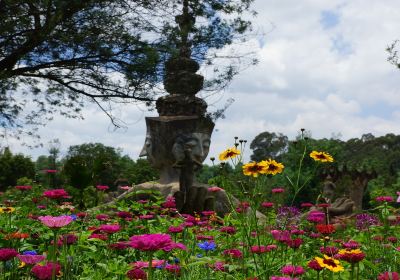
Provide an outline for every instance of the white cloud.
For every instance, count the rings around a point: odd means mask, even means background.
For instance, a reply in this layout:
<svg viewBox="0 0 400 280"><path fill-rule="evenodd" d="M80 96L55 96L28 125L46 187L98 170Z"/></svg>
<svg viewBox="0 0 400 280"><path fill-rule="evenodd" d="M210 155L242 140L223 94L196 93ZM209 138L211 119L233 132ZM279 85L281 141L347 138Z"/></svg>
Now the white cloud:
<svg viewBox="0 0 400 280"><path fill-rule="evenodd" d="M224 93L208 99L211 109L222 107L228 98L233 97L236 101L226 112L226 119L218 121L213 136L210 154L216 156L219 152L232 145L234 135L250 141L258 134L264 131L282 132L292 138L296 136L301 127L311 130L313 136L318 138L329 137L334 133L341 133L344 139L359 137L364 133L370 132L376 135L383 135L387 133L400 133L400 112L397 108L400 104L400 71L387 62L387 54L384 49L394 40L400 38L400 2L396 0L372 0L367 3L363 0L346 1L342 0L321 1L317 0L294 1L290 0L257 0L254 9L259 13L255 21L256 28L262 29L267 33L263 39L256 38L240 48L258 52L260 64L241 73ZM121 148L133 158L137 157L144 141L145 129L144 116L155 115L139 109L135 106L121 108L121 117L132 122L126 132L110 132L108 118L92 106L85 111L85 121L67 120L58 117L41 131L44 144L54 138L60 138L65 152L66 146L88 142L99 142ZM334 24L327 29L321 19L328 12L338 17ZM45 149L28 152L33 155L47 153ZM19 148L18 144L12 143L15 149L29 153Z"/></svg>

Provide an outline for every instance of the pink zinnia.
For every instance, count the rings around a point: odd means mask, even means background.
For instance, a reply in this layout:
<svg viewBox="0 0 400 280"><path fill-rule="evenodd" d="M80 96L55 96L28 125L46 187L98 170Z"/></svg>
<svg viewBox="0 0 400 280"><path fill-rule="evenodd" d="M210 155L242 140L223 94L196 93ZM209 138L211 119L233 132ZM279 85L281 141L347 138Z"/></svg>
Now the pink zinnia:
<svg viewBox="0 0 400 280"><path fill-rule="evenodd" d="M149 262L147 261L138 261L129 264L131 265L135 268L148 268L149 266ZM152 260L152 267L163 266L165 264L165 260Z"/></svg>
<svg viewBox="0 0 400 280"><path fill-rule="evenodd" d="M165 267L166 270L171 273L177 276L180 274L181 267L179 265L175 264L167 264Z"/></svg>
<svg viewBox="0 0 400 280"><path fill-rule="evenodd" d="M289 240L290 240L290 232L286 230L283 231L279 230L271 230L271 232L273 239L274 239L281 242L285 242Z"/></svg>
<svg viewBox="0 0 400 280"><path fill-rule="evenodd" d="M10 260L18 255L18 253L15 249L11 248L0 248L0 261L6 261Z"/></svg>
<svg viewBox="0 0 400 280"><path fill-rule="evenodd" d="M299 276L305 273L304 267L300 266L287 265L281 268L281 272L286 275L293 276Z"/></svg>
<svg viewBox="0 0 400 280"><path fill-rule="evenodd" d="M106 233L110 234L115 233L119 231L120 231L121 228L119 224L102 224L104 225L99 225L101 226L97 229L99 230Z"/></svg>
<svg viewBox="0 0 400 280"><path fill-rule="evenodd" d="M106 214L97 214L95 218L100 221L107 221L109 218L110 217Z"/></svg>
<svg viewBox="0 0 400 280"><path fill-rule="evenodd" d="M380 274L379 274L377 279L380 280L400 280L399 274L396 272L385 272Z"/></svg>
<svg viewBox="0 0 400 280"><path fill-rule="evenodd" d="M300 207L304 208L308 208L313 206L313 204L312 203L304 202L306 203L301 203Z"/></svg>
<svg viewBox="0 0 400 280"><path fill-rule="evenodd" d="M32 269L31 271L38 279L43 280L48 280L52 279L52 274L54 269L55 273L55 275L60 275L61 270L61 266L57 263L48 262L46 265L35 265Z"/></svg>
<svg viewBox="0 0 400 280"><path fill-rule="evenodd" d="M109 186L103 185L98 185L96 186L97 190L102 191L108 190L109 188Z"/></svg>
<svg viewBox="0 0 400 280"><path fill-rule="evenodd" d="M283 193L285 191L284 188L273 188L272 191L272 193Z"/></svg>
<svg viewBox="0 0 400 280"><path fill-rule="evenodd" d="M250 250L252 253L259 254L269 252L272 250L276 249L278 247L275 245L268 245L266 246L263 245L259 246L251 246Z"/></svg>
<svg viewBox="0 0 400 280"><path fill-rule="evenodd" d="M32 186L26 185L27 186L23 185L25 186L16 186L15 188L19 190L24 191L31 190L32 188Z"/></svg>
<svg viewBox="0 0 400 280"><path fill-rule="evenodd" d="M65 198L69 198L69 194L63 189L54 189L50 190L44 191L43 195L48 198L55 199Z"/></svg>
<svg viewBox="0 0 400 280"><path fill-rule="evenodd" d="M224 190L222 188L215 186L211 186L213 187L209 187L208 190L210 192L218 192Z"/></svg>
<svg viewBox="0 0 400 280"><path fill-rule="evenodd" d="M242 258L243 256L242 252L238 249L228 249L223 251L223 254L229 256L233 258Z"/></svg>
<svg viewBox="0 0 400 280"><path fill-rule="evenodd" d="M325 214L323 212L317 211L312 211L308 214L307 219L308 221L313 223L317 223L317 224L321 223L325 221Z"/></svg>
<svg viewBox="0 0 400 280"><path fill-rule="evenodd" d="M73 218L70 216L41 216L37 218L43 224L50 228L60 228L65 226L69 224L73 221Z"/></svg>
<svg viewBox="0 0 400 280"><path fill-rule="evenodd" d="M224 233L231 234L235 234L236 232L236 228L232 226L223 226L225 227L221 227L219 231Z"/></svg>
<svg viewBox="0 0 400 280"><path fill-rule="evenodd" d="M120 189L123 190L127 191L133 188L129 186L120 186Z"/></svg>
<svg viewBox="0 0 400 280"><path fill-rule="evenodd" d="M162 204L162 207L167 208L174 208L176 207L175 198L173 196L169 196L165 199L167 200Z"/></svg>
<svg viewBox="0 0 400 280"><path fill-rule="evenodd" d="M145 251L155 251L160 250L169 249L175 244L172 240L170 235L166 234L161 234L158 233L154 234L146 234L133 236L130 238L131 244L130 242L131 247L132 247L138 250Z"/></svg>
<svg viewBox="0 0 400 280"><path fill-rule="evenodd" d="M45 171L43 172L50 173L57 173L57 170L53 169L46 169L42 171Z"/></svg>
<svg viewBox="0 0 400 280"><path fill-rule="evenodd" d="M105 234L92 233L88 238L89 239L97 239L104 240L102 241L108 240L108 236Z"/></svg>
<svg viewBox="0 0 400 280"><path fill-rule="evenodd" d="M261 206L264 208L270 208L274 206L274 203L272 202L262 202Z"/></svg>
<svg viewBox="0 0 400 280"><path fill-rule="evenodd" d="M168 228L168 232L173 233L179 233L183 231L184 229L185 228L181 225L177 226L171 226Z"/></svg>
<svg viewBox="0 0 400 280"><path fill-rule="evenodd" d="M376 197L376 201L379 202L391 202L393 201L393 197L389 196L378 196L380 197Z"/></svg>
<svg viewBox="0 0 400 280"><path fill-rule="evenodd" d="M20 261L25 263L29 265L32 265L40 262L46 259L46 256L42 255L17 255L17 257Z"/></svg>
<svg viewBox="0 0 400 280"><path fill-rule="evenodd" d="M139 268L135 268L133 269L128 271L127 274L126 274L129 279L134 279L147 280L147 276L146 272Z"/></svg>

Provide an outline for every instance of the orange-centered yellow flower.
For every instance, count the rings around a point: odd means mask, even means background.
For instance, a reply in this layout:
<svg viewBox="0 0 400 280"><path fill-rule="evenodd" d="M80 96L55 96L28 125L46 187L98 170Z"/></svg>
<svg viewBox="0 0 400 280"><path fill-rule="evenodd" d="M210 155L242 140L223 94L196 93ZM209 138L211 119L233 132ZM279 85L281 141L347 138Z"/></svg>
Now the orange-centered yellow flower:
<svg viewBox="0 0 400 280"><path fill-rule="evenodd" d="M267 166L265 161L263 161L259 163L255 162L251 162L246 164L242 166L243 172L244 175L249 176L258 177L259 174L266 174L266 172Z"/></svg>
<svg viewBox="0 0 400 280"><path fill-rule="evenodd" d="M326 162L333 162L334 160L332 156L328 153L324 152L313 151L310 153L310 157L314 159L315 161Z"/></svg>
<svg viewBox="0 0 400 280"><path fill-rule="evenodd" d="M224 151L219 155L219 159L220 161L224 161L230 158L233 158L239 155L240 155L240 151L234 147L233 147Z"/></svg>
<svg viewBox="0 0 400 280"><path fill-rule="evenodd" d="M337 272L345 270L344 269L342 265L341 267L339 260L332 258L326 255L324 255L323 258L317 257L315 257L315 259L321 267L326 268L331 271L333 272Z"/></svg>
<svg viewBox="0 0 400 280"><path fill-rule="evenodd" d="M284 168L284 165L281 163L276 162L275 160L269 159L268 160L262 161L258 164L265 164L266 166L265 173L262 174L268 174L275 175L282 172Z"/></svg>

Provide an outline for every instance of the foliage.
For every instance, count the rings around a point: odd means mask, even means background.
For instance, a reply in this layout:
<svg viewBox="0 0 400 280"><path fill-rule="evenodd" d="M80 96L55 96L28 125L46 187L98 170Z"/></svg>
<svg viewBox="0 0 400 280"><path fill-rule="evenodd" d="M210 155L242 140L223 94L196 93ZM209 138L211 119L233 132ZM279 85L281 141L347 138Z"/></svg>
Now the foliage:
<svg viewBox="0 0 400 280"><path fill-rule="evenodd" d="M68 184L80 189L89 186L104 185L113 186L115 181L117 180L122 170L119 161L121 157L120 151L112 147L106 146L100 143L88 143L86 144L71 146L68 151L64 163L63 172L67 179Z"/></svg>
<svg viewBox="0 0 400 280"><path fill-rule="evenodd" d="M16 0L18 1L0 1L0 96L1 128L17 128L15 135L18 138L26 125L34 125L45 124L57 112L67 117L79 117L82 108L88 101L97 104L110 118L114 125L119 126L123 125L112 113L113 106L110 102L126 103L131 102L143 102L150 105L159 93L159 88L164 70L164 62L172 55L176 55L176 49L181 44L180 33L175 22L175 16L181 13L181 0L139 1L127 0L37 1ZM190 42L193 50L192 54L195 59L211 67L215 67L215 76L205 83L206 88L215 90L227 84L238 70L233 60L226 56L230 62L222 63L215 50L234 43L238 39L245 39L244 34L251 29L250 22L241 17L249 11L251 0L219 1L221 0L190 0L189 4L193 15L197 20L195 25L191 30ZM26 132L31 136L34 130Z"/></svg>
<svg viewBox="0 0 400 280"><path fill-rule="evenodd" d="M11 186L16 186L18 178L26 177L30 179L34 179L35 172L34 168L34 164L30 157L25 156L21 154L12 154L9 148L5 148L0 151L0 190L5 190L6 187Z"/></svg>
<svg viewBox="0 0 400 280"><path fill-rule="evenodd" d="M251 156L251 160L255 161L259 161L271 158L276 160L281 161L282 156L287 152L289 143L288 142L288 137L281 133L269 132L265 132L261 133L254 138L250 145L250 149L252 149L253 153Z"/></svg>

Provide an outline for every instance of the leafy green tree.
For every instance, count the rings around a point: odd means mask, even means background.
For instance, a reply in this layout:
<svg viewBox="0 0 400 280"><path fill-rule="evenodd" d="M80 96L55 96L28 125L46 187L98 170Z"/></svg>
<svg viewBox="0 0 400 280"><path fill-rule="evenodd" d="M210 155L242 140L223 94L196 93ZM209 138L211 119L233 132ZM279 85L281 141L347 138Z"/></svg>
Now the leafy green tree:
<svg viewBox="0 0 400 280"><path fill-rule="evenodd" d="M251 160L255 161L259 161L271 158L279 161L286 152L287 152L289 143L288 142L288 137L281 133L269 132L262 132L254 138L250 145L250 149L252 149L253 153L251 156Z"/></svg>
<svg viewBox="0 0 400 280"><path fill-rule="evenodd" d="M207 89L214 89L226 85L238 70L233 63L218 63L229 56L220 57L213 51L233 43L250 29L250 22L242 19L242 14L248 11L252 0L234 0L230 1L210 0L64 0L41 1L34 0L0 1L0 126L7 129L18 128L14 136L19 137L22 129L28 124L35 125L44 124L57 112L68 117L77 117L86 102L97 104L111 119L115 126L121 125L113 115L108 102L144 102L148 105L155 101L164 70L164 63L171 55L175 55L178 47L183 43L182 34L189 31L189 43L192 47L192 56L197 60L215 68L215 76L204 84ZM182 2L188 3L191 15L198 20L190 30L179 30L174 17L181 13ZM26 104L34 104L28 108L37 108L28 113Z"/></svg>
<svg viewBox="0 0 400 280"><path fill-rule="evenodd" d="M7 187L16 185L19 178L25 177L29 179L33 179L35 174L34 164L29 156L27 157L21 154L12 154L9 148L5 147L0 153L0 190L4 191Z"/></svg>
<svg viewBox="0 0 400 280"><path fill-rule="evenodd" d="M127 179L130 184L138 184L150 181L158 180L159 176L159 172L151 166L149 162L145 159L138 159L136 162L128 157L129 156L125 156L120 159L120 163L122 171L119 177Z"/></svg>
<svg viewBox="0 0 400 280"><path fill-rule="evenodd" d="M64 160L64 164L62 172L67 179L67 184L71 185L77 188L82 189L87 186L106 185L112 187L122 170L119 161L121 157L120 151L112 147L106 146L100 143L88 143L86 144L78 145L70 147Z"/></svg>

